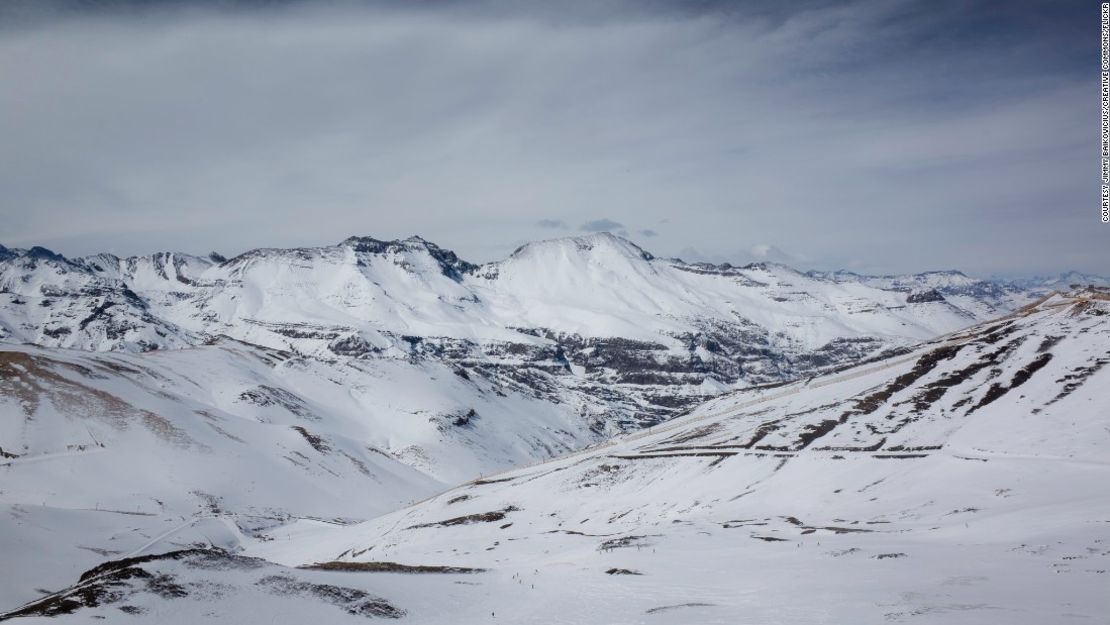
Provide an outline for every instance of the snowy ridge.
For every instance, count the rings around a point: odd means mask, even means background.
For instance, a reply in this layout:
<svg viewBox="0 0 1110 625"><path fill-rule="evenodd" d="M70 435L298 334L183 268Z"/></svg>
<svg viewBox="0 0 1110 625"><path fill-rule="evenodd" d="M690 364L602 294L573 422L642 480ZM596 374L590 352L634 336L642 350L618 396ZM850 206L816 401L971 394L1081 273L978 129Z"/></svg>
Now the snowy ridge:
<svg viewBox="0 0 1110 625"><path fill-rule="evenodd" d="M851 274L802 274L781 265L761 264L742 267L691 265L672 259L658 259L627 240L605 233L526 244L503 261L477 266L419 237L394 242L354 236L332 247L255 250L223 262L182 254L163 253L124 259L105 254L69 260L39 248L21 254L13 250L2 261L4 294L41 298L49 288L79 290L87 285L135 293L166 324L174 324L198 333L242 335L250 321L332 325L375 338L375 332L496 340L519 338L512 328L540 328L592 337L659 338L663 330L688 329L695 319L734 322L753 306L781 316L831 317L840 325L800 339L811 346L846 334L922 338L942 324L964 321L970 314L952 305L923 320L915 310L903 311L908 290L984 285L965 276L955 285L950 278L940 283L929 274L892 278L865 278ZM46 334L21 337L42 345L100 350L173 347L172 341L153 345L123 335L114 342L92 343L73 334ZM312 349L291 339L303 338L271 332L266 346ZM767 330L795 338L784 318L759 319ZM8 326L38 327L14 321L32 305L12 302L3 309L14 320ZM578 317L587 303L595 311L596 325ZM909 326L895 332L889 325Z"/></svg>
<svg viewBox="0 0 1110 625"><path fill-rule="evenodd" d="M477 266L418 236L396 242L354 236L332 247L254 250L231 259L172 253L126 258L103 254L70 260L40 248L0 253L0 341L95 351L143 351L200 346L225 337L318 359L433 360L470 376L496 376L505 384L547 388L550 399L561 389L590 389L613 396L615 415L604 427L624 428L654 423L725 389L789 379L891 350L1012 310L1040 293L944 273L894 278L867 278L850 274L804 274L781 265L715 266L658 258L620 237L605 233L526 244L503 261Z"/></svg>

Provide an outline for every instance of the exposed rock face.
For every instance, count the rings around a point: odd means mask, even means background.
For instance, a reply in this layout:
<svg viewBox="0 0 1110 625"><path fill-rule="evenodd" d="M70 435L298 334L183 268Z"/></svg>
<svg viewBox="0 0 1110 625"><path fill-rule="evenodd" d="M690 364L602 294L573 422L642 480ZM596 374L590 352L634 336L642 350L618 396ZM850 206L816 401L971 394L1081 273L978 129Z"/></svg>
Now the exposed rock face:
<svg viewBox="0 0 1110 625"><path fill-rule="evenodd" d="M906 302L911 304L937 302L944 302L945 300L942 294L935 289L931 289L924 291L911 293L907 298Z"/></svg>

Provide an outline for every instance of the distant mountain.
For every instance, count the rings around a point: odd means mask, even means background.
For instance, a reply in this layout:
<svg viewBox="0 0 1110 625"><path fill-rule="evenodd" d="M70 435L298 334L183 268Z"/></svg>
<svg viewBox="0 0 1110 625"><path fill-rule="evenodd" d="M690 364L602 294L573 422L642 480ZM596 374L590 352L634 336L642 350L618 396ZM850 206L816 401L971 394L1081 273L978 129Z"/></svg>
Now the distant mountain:
<svg viewBox="0 0 1110 625"><path fill-rule="evenodd" d="M1010 280L1009 284L1020 288L1035 289L1052 289L1064 291L1080 286L1086 286L1090 285L1104 287L1110 287L1110 278L1071 271L1052 276Z"/></svg>
<svg viewBox="0 0 1110 625"><path fill-rule="evenodd" d="M440 362L455 371L557 401L562 389L576 389L606 399L585 418L595 430L632 427L663 419L707 396L743 385L787 380L891 350L1007 312L1048 291L1047 282L1023 284L973 279L959 272L935 272L905 276L863 276L846 272L799 272L780 264L714 265L658 258L619 236L605 233L526 244L503 261L477 265L417 236L393 242L355 236L329 247L254 250L230 259L167 252L123 259L106 253L71 260L44 249L0 250L0 341L95 351L145 351L193 347L230 339L326 361L344 359Z"/></svg>

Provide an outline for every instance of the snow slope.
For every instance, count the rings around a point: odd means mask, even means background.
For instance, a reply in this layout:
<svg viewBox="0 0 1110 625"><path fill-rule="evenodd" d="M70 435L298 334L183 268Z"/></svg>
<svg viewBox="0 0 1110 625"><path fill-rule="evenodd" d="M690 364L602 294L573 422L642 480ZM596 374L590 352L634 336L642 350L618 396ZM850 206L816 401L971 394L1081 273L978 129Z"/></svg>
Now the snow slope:
<svg viewBox="0 0 1110 625"><path fill-rule="evenodd" d="M0 548L6 560L36 563L21 571L9 569L0 579L0 605L14 605L36 597L35 588L59 586L101 561L129 554L168 530L165 544L237 545L243 535L299 517L345 523L374 517L471 477L578 448L597 438L579 412L597 401L569 392L558 405L478 380L468 380L435 363L340 361L331 363L226 340L217 345L143 353L94 353L32 347L0 350Z"/></svg>
<svg viewBox="0 0 1110 625"><path fill-rule="evenodd" d="M1050 298L999 320L934 339L903 354L792 383L745 389L713 400L670 422L548 461L487 476L362 523L340 526L295 519L221 542L227 553L209 550L120 563L92 573L79 586L27 607L28 614L70 610L74 621L120 617L122 606L165 623L245 619L284 622L361 620L376 600L413 622L610 623L983 623L1103 622L1110 607L1110 455L1110 394L1110 302L1104 292L1087 290ZM143 553L165 553L172 545L155 540ZM219 592L204 584L215 575Z"/></svg>
<svg viewBox="0 0 1110 625"><path fill-rule="evenodd" d="M443 608L419 602L421 622L477 621L489 610L511 622L781 622L1061 622L1069 618L1104 619L1110 604L1107 588L1110 551L1110 396L1105 392L1110 362L1110 304L1103 295L1053 298L1022 314L932 342L909 355L797 384L740 393L714 401L673 422L556 461L488 477L371 522L338 530L306 528L288 544L275 543L249 550L286 564L391 561L489 568L479 597ZM416 589L400 582L390 595L403 603ZM607 574L615 568L643 574ZM504 517L483 520L492 511Z"/></svg>

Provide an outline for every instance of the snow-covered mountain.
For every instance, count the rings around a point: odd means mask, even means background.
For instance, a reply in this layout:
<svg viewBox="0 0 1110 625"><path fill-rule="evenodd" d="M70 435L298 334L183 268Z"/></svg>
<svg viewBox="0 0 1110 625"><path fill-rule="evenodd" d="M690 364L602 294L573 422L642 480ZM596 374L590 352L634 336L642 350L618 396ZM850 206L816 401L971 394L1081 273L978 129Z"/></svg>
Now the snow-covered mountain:
<svg viewBox="0 0 1110 625"><path fill-rule="evenodd" d="M174 458L163 450L186 445L230 448L236 438L264 436L252 449L253 476L276 472L274 482L290 481L291 493L330 472L367 483L389 472L431 489L382 454L360 448L359 420L310 421L288 406L262 410L256 403L234 415L235 400L219 391L256 376L260 387L277 385L265 362L279 355L252 347L217 346L152 354L71 354L24 347L7 353L4 396L29 418L19 420L26 441L55 438L57 430L82 441L77 415L84 409L90 437L114 437L102 448L76 449L50 458L14 457L3 470L5 598L8 605L30 602L3 617L70 614L81 620L135 616L158 621L360 622L365 617L408 617L413 623L1005 623L1096 622L1110 610L1110 296L1096 288L1056 295L999 319L918 343L903 353L786 384L740 389L705 403L672 421L558 458L483 476L361 523L306 518L320 513L349 515L391 506L343 485L343 496L304 496L304 512L272 515L240 506L257 496L245 482L217 485L244 468L214 456L205 488L223 488L224 498L195 495L209 503L203 514L184 515L175 508L188 502L162 481L175 479ZM185 388L210 389L213 418L174 414L168 425L141 411ZM153 445L171 469L153 463L106 468L110 458L137 458L135 446ZM204 363L234 352L236 358L260 360L241 374ZM133 490L158 494L142 510L103 510L143 500ZM320 392L304 402L307 415L337 392ZM78 552L101 563L78 578ZM34 599L34 587L74 586ZM116 492L119 499L100 504L81 499ZM122 379L143 381L145 391L121 388ZM139 368L169 358L156 376ZM137 413L107 398L126 395ZM126 476L128 466L141 466L150 476ZM249 415L274 414L269 425Z"/></svg>
<svg viewBox="0 0 1110 625"><path fill-rule="evenodd" d="M1110 287L1110 278L1078 272L1070 271L1053 276L1028 278L1010 281L1011 284L1019 288L1038 289L1052 289L1064 291L1081 286L1089 286Z"/></svg>
<svg viewBox="0 0 1110 625"><path fill-rule="evenodd" d="M68 259L44 249L0 250L0 341L94 351L145 351L197 347L226 338L326 361L345 360L435 362L469 378L482 378L553 401L575 390L605 397L604 406L583 416L599 432L652 424L729 388L786 380L882 353L1012 310L1044 292L971 279L955 272L879 278L845 274L802 273L778 264L708 265L657 258L626 240L606 233L527 244L502 261L477 266L418 236L398 242L355 236L332 247L254 250L231 259L168 253L122 259L108 254Z"/></svg>

